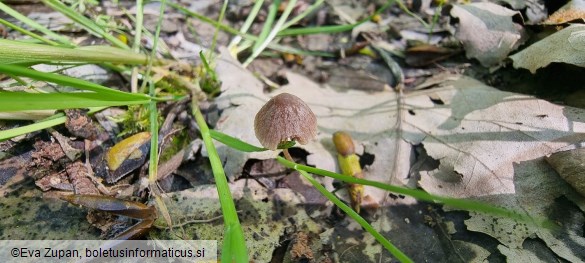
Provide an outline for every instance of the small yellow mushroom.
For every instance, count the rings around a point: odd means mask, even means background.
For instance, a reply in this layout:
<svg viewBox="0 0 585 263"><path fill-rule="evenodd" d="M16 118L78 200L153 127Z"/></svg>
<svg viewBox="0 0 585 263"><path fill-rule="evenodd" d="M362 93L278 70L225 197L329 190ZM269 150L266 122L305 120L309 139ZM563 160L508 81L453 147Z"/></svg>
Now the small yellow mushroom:
<svg viewBox="0 0 585 263"><path fill-rule="evenodd" d="M333 141L339 155L337 155L341 170L344 175L352 176L356 178L363 179L364 177L359 161L359 157L355 154L355 150L352 138L347 132L336 132L333 136ZM352 207L358 214L360 210L364 194L364 186L359 184L349 184L348 190Z"/></svg>

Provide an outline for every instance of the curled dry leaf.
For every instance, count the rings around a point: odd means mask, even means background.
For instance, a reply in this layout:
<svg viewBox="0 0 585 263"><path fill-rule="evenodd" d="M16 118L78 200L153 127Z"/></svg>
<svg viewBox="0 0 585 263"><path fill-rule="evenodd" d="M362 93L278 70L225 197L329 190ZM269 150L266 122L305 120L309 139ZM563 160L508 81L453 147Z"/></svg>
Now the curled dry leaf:
<svg viewBox="0 0 585 263"><path fill-rule="evenodd" d="M547 162L558 172L560 176L572 186L583 196L585 196L585 148L576 149L567 151L557 152L546 158Z"/></svg>

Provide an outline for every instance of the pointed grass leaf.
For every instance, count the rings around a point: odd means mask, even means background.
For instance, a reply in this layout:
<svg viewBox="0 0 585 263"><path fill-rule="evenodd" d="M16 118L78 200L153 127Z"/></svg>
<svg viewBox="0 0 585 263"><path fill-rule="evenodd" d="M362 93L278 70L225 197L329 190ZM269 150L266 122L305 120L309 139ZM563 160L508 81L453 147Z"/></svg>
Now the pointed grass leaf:
<svg viewBox="0 0 585 263"><path fill-rule="evenodd" d="M147 56L118 48L106 46L91 46L76 48L61 47L30 43L19 41L0 39L0 64L31 63L33 62L38 63L48 62L55 63L112 63L137 64L145 65L148 60Z"/></svg>
<svg viewBox="0 0 585 263"><path fill-rule="evenodd" d="M85 108L92 107L118 106L149 103L150 99L140 96L136 96L129 94L123 96L85 92L65 93L38 93L16 92L0 92L0 111L42 110L53 109Z"/></svg>

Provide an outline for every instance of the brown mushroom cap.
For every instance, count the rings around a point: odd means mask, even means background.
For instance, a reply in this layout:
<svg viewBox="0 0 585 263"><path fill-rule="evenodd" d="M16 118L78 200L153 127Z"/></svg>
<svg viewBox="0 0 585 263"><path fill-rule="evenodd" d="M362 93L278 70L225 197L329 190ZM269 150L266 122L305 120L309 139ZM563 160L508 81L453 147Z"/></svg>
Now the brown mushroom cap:
<svg viewBox="0 0 585 263"><path fill-rule="evenodd" d="M306 103L296 96L287 93L283 93L274 97L263 106L256 115L254 123L255 133L257 138L264 147L271 150L276 150L279 144L283 142L294 140L302 144L306 144L317 135L317 121L314 114Z"/></svg>

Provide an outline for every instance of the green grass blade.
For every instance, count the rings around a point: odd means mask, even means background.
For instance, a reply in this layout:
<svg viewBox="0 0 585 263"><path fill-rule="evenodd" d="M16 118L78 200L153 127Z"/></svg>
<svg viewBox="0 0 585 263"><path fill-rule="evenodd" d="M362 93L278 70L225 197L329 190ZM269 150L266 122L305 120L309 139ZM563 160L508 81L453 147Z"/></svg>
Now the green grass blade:
<svg viewBox="0 0 585 263"><path fill-rule="evenodd" d="M144 6L143 0L137 0L136 3L136 19L134 22L135 27L135 31L134 42L132 46L132 50L136 53L139 53L141 45L141 41L143 26L144 14L143 16Z"/></svg>
<svg viewBox="0 0 585 263"><path fill-rule="evenodd" d="M210 134L212 138L234 149L245 152L257 152L266 151L267 149L255 146L244 142L236 138L227 135L218 131L212 130L210 130Z"/></svg>
<svg viewBox="0 0 585 263"><path fill-rule="evenodd" d="M223 3L218 19L217 23L219 24L217 25L221 24L224 18L227 8L229 0L224 0ZM219 34L220 28L219 30L219 26L217 26L213 36L212 43L209 51L210 53L208 56L211 56L211 53L215 48L217 43L217 38Z"/></svg>
<svg viewBox="0 0 585 263"><path fill-rule="evenodd" d="M238 35L247 40L258 42L258 37L247 34L243 34L236 29L208 18L200 14L191 11L179 5L172 3L168 3L168 5L174 8L187 15L198 19L204 22L212 25L226 32L234 35ZM276 51L302 55L311 55L327 57L336 57L336 55L332 53L328 52L316 51L305 51L294 48L281 45L274 43L269 43L267 47Z"/></svg>
<svg viewBox="0 0 585 263"><path fill-rule="evenodd" d="M295 17L288 22L287 22L283 25L281 30L287 29L288 28L293 25L294 25L320 7L324 0L318 0L310 6L300 14Z"/></svg>
<svg viewBox="0 0 585 263"><path fill-rule="evenodd" d="M141 96L117 96L105 95L97 93L80 92L70 93L38 93L16 92L0 92L0 111L10 112L11 111L34 110L62 109L96 107L119 106L139 104L144 104L150 101Z"/></svg>
<svg viewBox="0 0 585 263"><path fill-rule="evenodd" d="M150 101L149 106L149 116L151 139L149 158L149 184L152 192L156 187L158 164L158 118L158 111L156 101ZM155 36L152 50L149 56L152 58L156 57L158 43L162 21L164 15L164 11L166 7L166 0L162 0L159 11L159 15L155 32ZM152 60L151 59L147 65L146 80L148 83L148 89L150 97L156 97L156 92L154 82L151 78ZM161 208L166 211L166 207Z"/></svg>
<svg viewBox="0 0 585 263"><path fill-rule="evenodd" d="M69 46L74 48L75 44L65 37L55 33L43 26L23 15L11 8L4 4L0 0L0 10L4 11L4 12L25 24L34 29L42 33L64 45Z"/></svg>
<svg viewBox="0 0 585 263"><path fill-rule="evenodd" d="M187 15L198 19L204 22L219 28L224 31L230 33L234 35L241 35L246 38L251 37L253 37L255 41L258 38L245 34L241 34L238 30L231 27L222 23L218 23L218 22L203 15L199 14L177 4L173 3L168 3L168 5Z"/></svg>
<svg viewBox="0 0 585 263"><path fill-rule="evenodd" d="M92 20L88 18L57 0L42 0L44 4L61 13L68 17L83 27L89 32L99 37L102 37L106 39L111 43L116 46L123 49L129 49L129 47L123 42L106 31L96 23Z"/></svg>
<svg viewBox="0 0 585 263"><path fill-rule="evenodd" d="M388 240L377 231L364 219L351 208L341 201L335 195L328 191L318 182L311 176L307 172L300 169L292 168L300 172L302 176L310 182L319 192L330 200L338 207L342 210L358 223L368 232L393 255L401 262L415 262L406 255L396 247Z"/></svg>
<svg viewBox="0 0 585 263"><path fill-rule="evenodd" d="M348 31L370 20L374 16L382 12L390 6L395 0L388 0L385 5L384 5L371 15L364 19L353 24L341 25L337 25L314 27L309 27L297 28L285 29L279 32L276 36L287 36L302 35L324 33L336 33Z"/></svg>
<svg viewBox="0 0 585 263"><path fill-rule="evenodd" d="M60 44L54 41L45 38L32 32L25 29L9 22L3 19L0 19L0 24L19 32L20 33L24 35L27 35L33 38L43 42L47 44L55 46L59 46Z"/></svg>
<svg viewBox="0 0 585 263"><path fill-rule="evenodd" d="M66 119L65 115L62 113L58 113L50 117L39 121L35 123L20 127L12 129L0 131L0 141L2 141L18 136L32 132L45 129L51 127L59 125L65 123ZM104 109L106 107L91 107L88 113L91 114Z"/></svg>
<svg viewBox="0 0 585 263"><path fill-rule="evenodd" d="M157 187L156 184L157 179L158 163L159 159L158 154L159 146L158 121L158 116L157 101L150 101L148 106L149 112L149 120L150 126L151 140L149 156L149 186L153 188ZM149 86L150 93L154 97L155 91L154 84L152 80L149 80ZM165 208L161 208L166 211L166 206Z"/></svg>
<svg viewBox="0 0 585 263"><path fill-rule="evenodd" d="M293 28L284 30L278 33L278 36L293 36L300 35L317 34L321 33L328 34L343 32L351 30L366 21L361 21L354 24L340 25L333 25L327 26L313 27Z"/></svg>
<svg viewBox="0 0 585 263"><path fill-rule="evenodd" d="M337 57L337 55L331 52L303 50L282 45L274 43L270 43L267 47L273 50L286 53L310 56L333 57L331 58Z"/></svg>
<svg viewBox="0 0 585 263"><path fill-rule="evenodd" d="M253 22L257 16L264 2L264 0L257 0L254 5L246 19L244 23L241 27L239 33L243 34L247 33ZM228 46L230 48L234 46L238 45L242 38L240 35L236 35L236 37L232 40ZM319 0L322 1L324 0Z"/></svg>
<svg viewBox="0 0 585 263"><path fill-rule="evenodd" d="M248 66L268 45L276 36L280 30L296 4L297 0L289 0L286 7L279 19L270 32L265 38L260 37L259 42L256 43L257 45L260 41L260 45L257 46L255 45L252 53L243 64L244 68ZM279 1L274 1L277 2Z"/></svg>
<svg viewBox="0 0 585 263"><path fill-rule="evenodd" d="M223 261L227 260L227 262L231 262L230 257L231 259L231 255L233 255L233 250L232 248L234 244L234 228L230 225L229 224L225 224L224 235L222 249L222 256L221 260ZM220 261L218 260L218 262L222 262Z"/></svg>
<svg viewBox="0 0 585 263"><path fill-rule="evenodd" d="M19 41L0 39L0 64L27 63L43 63L47 62L52 63L63 63L67 62L84 63L113 63L136 64L146 64L148 60L147 56L124 50L117 48L105 46L91 46L76 48L71 48L29 43Z"/></svg>
<svg viewBox="0 0 585 263"><path fill-rule="evenodd" d="M225 231L229 231L231 233L230 237L231 241L228 247L232 250L232 254L222 253L222 262L248 262L248 258L246 244L230 190L229 189L225 173L220 159L211 137L210 130L207 125L199 108L197 101L193 101L192 110L193 108L193 114L200 129L201 135L208 153L215 181L224 218L224 222L226 226Z"/></svg>
<svg viewBox="0 0 585 263"><path fill-rule="evenodd" d="M281 1L279 0L275 0L270 4L267 16L262 29L258 37L258 39L255 43L253 47L253 50L257 50L261 44L265 41L269 33L276 18L278 7L279 6Z"/></svg>
<svg viewBox="0 0 585 263"><path fill-rule="evenodd" d="M139 28L138 19L138 15L136 18L126 10L121 10L123 11L125 16L127 16L131 23L135 23L136 27L135 31L141 28L141 32L140 38L138 38L140 34L136 34L134 37L135 41L133 45L133 50L135 50L134 45L134 44L138 45L137 51L138 49L139 51L142 44L142 34L147 38L151 38L154 42L154 35L150 32L143 26ZM166 45L164 41L159 41L158 44L157 48L158 52L165 56L166 57L172 58L174 56L169 52L170 48ZM136 39L141 39L137 43Z"/></svg>
<svg viewBox="0 0 585 263"><path fill-rule="evenodd" d="M92 91L104 96L108 95L113 96L117 96L121 99L132 100L150 100L150 96L143 94L132 94L108 88L104 86L83 80L57 74L41 72L18 66L10 65L4 65L0 64L0 73L17 76L26 77L37 80L40 80L62 85L76 88L82 90Z"/></svg>
<svg viewBox="0 0 585 263"><path fill-rule="evenodd" d="M349 183L367 185L399 194L410 196L422 201L435 202L441 203L452 207L470 211L475 211L500 216L506 217L533 224L549 228L554 227L552 223L546 220L542 220L536 219L530 216L519 214L513 211L494 206L481 202L465 199L458 199L433 195L421 190L413 189L390 185L375 181L366 180L344 175L337 173L316 168L302 165L291 162L281 157L277 157L278 161L287 167L294 169L300 169L311 173L329 177ZM253 151L261 151L262 148L249 144L238 139L217 131L212 131L212 134L216 140L232 148Z"/></svg>
<svg viewBox="0 0 585 263"><path fill-rule="evenodd" d="M424 21L424 19L416 14L412 12L404 5L403 1L399 0L397 2L397 3L401 10L402 10L408 15L414 18L420 22L424 27L430 29L430 25Z"/></svg>

